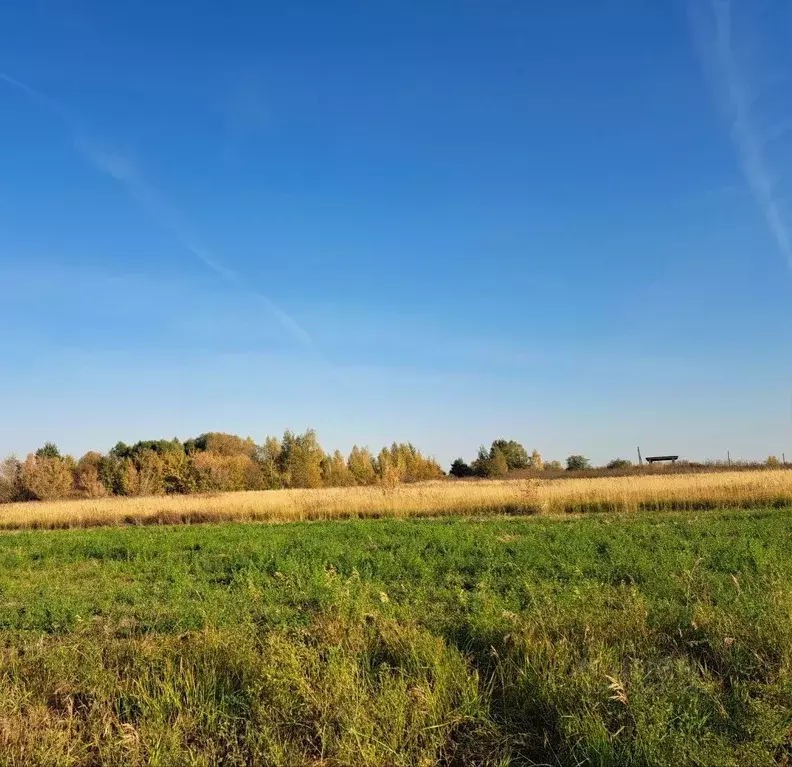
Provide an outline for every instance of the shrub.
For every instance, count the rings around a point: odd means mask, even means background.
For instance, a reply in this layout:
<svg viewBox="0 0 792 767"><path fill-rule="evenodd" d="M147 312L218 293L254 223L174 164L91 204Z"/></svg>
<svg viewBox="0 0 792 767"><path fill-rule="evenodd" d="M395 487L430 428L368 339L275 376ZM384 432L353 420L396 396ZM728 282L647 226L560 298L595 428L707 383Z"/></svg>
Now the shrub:
<svg viewBox="0 0 792 767"><path fill-rule="evenodd" d="M765 462L766 466L772 468L776 468L780 467L781 463L779 459L773 455L769 455Z"/></svg>
<svg viewBox="0 0 792 767"><path fill-rule="evenodd" d="M563 471L563 467L560 461L556 460L555 460L544 463L544 471Z"/></svg>
<svg viewBox="0 0 792 767"><path fill-rule="evenodd" d="M621 458L616 458L611 461L607 464L606 468L610 470L617 470L630 468L632 466L632 462L629 460Z"/></svg>

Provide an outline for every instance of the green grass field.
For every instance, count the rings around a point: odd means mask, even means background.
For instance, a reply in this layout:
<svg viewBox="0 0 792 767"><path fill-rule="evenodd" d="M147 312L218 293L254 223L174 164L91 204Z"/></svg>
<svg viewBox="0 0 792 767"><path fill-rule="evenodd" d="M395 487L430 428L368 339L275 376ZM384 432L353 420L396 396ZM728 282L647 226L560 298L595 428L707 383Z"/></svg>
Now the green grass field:
<svg viewBox="0 0 792 767"><path fill-rule="evenodd" d="M548 519L375 521L147 528L7 534L0 537L0 764L7 765L675 765L786 765L792 760L792 511L782 510L590 517L557 521Z"/></svg>

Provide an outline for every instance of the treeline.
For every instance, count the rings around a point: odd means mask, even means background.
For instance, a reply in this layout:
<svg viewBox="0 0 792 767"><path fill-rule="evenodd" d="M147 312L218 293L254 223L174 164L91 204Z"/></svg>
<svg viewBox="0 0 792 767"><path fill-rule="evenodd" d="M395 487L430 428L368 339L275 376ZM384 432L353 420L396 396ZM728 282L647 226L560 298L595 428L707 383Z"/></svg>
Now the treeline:
<svg viewBox="0 0 792 767"><path fill-rule="evenodd" d="M425 456L410 443L394 443L375 454L356 445L346 457L339 451L325 453L312 429L299 435L287 430L282 438L268 437L262 444L235 435L212 432L183 442L178 439L141 441L131 446L120 442L106 454L90 451L78 460L61 453L55 444L48 443L22 461L10 456L0 464L0 502L55 499L73 497L135 496L292 488L344 487L371 485L394 486L403 482L414 482L444 477L444 471L434 459Z"/></svg>
<svg viewBox="0 0 792 767"><path fill-rule="evenodd" d="M490 448L480 446L477 458L470 463L465 462L462 458L458 458L452 463L449 473L453 476L459 478L473 477L502 478L515 471L549 472L560 471L564 469L560 461L544 461L540 453L535 449L529 454L523 445L513 440L498 439L492 442ZM566 462L566 471L578 471L591 468L589 460L581 455L570 455Z"/></svg>
<svg viewBox="0 0 792 767"><path fill-rule="evenodd" d="M452 477L463 478L473 477L488 478L518 477L525 476L534 477L539 473L554 475L565 474L569 476L612 476L617 473L626 474L655 472L661 470L669 473L700 472L718 470L744 470L768 468L786 468L790 464L771 455L763 462L738 461L697 463L683 460L670 464L656 466L649 464L638 465L625 458L615 458L604 465L595 467L588 458L579 454L568 455L564 465L559 461L544 461L540 453L534 449L530 455L523 445L513 440L494 440L489 448L480 447L477 458L469 463L458 457L452 464L449 473Z"/></svg>

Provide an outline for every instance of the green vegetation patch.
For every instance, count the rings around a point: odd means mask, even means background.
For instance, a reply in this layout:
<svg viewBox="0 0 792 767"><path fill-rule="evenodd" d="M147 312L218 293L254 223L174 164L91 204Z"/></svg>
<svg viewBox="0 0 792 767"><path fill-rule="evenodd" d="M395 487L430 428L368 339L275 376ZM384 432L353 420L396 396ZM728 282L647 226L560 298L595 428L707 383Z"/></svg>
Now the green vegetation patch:
<svg viewBox="0 0 792 767"><path fill-rule="evenodd" d="M530 519L478 522L457 520L361 521L266 526L242 525L22 533L0 536L0 764L17 765L257 765L776 765L792 761L792 514L784 509L748 512L614 516L562 521Z"/></svg>

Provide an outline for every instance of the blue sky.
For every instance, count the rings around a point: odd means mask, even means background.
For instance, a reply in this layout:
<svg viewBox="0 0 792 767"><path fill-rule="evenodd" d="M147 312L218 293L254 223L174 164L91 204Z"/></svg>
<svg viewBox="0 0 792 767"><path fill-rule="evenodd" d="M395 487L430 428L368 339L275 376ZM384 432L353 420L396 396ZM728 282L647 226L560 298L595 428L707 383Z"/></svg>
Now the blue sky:
<svg viewBox="0 0 792 767"><path fill-rule="evenodd" d="M792 456L790 313L792 103L790 97L792 7L785 1L695 0L432 1L236 2L54 2L10 0L0 10L0 454L30 451L47 439L76 454L124 441L223 430L255 437L313 426L328 449L409 439L445 462L497 437L516 438L551 459L581 452L596 460L673 450L691 458Z"/></svg>

